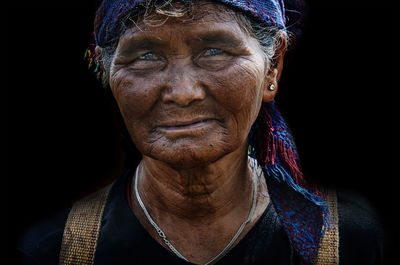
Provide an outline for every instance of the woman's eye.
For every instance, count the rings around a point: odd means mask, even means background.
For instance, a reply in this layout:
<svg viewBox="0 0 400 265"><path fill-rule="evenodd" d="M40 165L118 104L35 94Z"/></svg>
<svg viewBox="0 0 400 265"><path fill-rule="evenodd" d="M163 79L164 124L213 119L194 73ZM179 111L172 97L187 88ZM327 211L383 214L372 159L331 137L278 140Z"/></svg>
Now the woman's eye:
<svg viewBox="0 0 400 265"><path fill-rule="evenodd" d="M210 48L206 49L203 55L206 56L214 56L219 55L224 53L224 51L220 49L216 48Z"/></svg>
<svg viewBox="0 0 400 265"><path fill-rule="evenodd" d="M152 52L147 52L149 53L146 53L138 57L139 60L143 60L148 61L157 60L159 59L157 55L156 54Z"/></svg>
<svg viewBox="0 0 400 265"><path fill-rule="evenodd" d="M199 55L195 60L196 65L202 68L214 71L217 71L225 68L232 64L234 61L238 56L222 49L216 48L205 48Z"/></svg>
<svg viewBox="0 0 400 265"><path fill-rule="evenodd" d="M162 56L158 55L157 53L151 52L146 52L139 55L141 56L136 56L133 60L126 64L126 65L130 70L139 71L145 70L146 71L161 69L165 65L165 61Z"/></svg>

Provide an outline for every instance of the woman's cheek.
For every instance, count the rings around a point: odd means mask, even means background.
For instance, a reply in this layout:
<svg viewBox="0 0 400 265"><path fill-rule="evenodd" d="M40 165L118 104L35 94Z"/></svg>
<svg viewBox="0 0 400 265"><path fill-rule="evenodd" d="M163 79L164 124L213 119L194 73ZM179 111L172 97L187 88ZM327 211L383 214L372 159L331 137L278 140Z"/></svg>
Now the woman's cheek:
<svg viewBox="0 0 400 265"><path fill-rule="evenodd" d="M239 111L249 107L249 105L253 105L260 100L261 95L262 73L252 65L245 65L235 64L230 68L220 72L213 73L209 78L213 85L210 85L211 89L211 92L225 108L231 111Z"/></svg>
<svg viewBox="0 0 400 265"><path fill-rule="evenodd" d="M135 78L131 75L122 73L114 76L115 78L113 83L116 84L110 88L112 88L112 92L118 104L121 111L125 118L130 119L134 118L139 119L144 116L155 102L154 95L155 91L151 89L152 85L147 78L145 81L141 78Z"/></svg>

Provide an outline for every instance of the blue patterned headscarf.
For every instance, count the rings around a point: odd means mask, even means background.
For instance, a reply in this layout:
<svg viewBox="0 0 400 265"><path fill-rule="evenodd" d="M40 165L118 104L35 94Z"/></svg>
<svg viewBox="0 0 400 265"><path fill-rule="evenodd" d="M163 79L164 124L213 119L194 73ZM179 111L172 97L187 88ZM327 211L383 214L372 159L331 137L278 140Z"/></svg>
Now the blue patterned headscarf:
<svg viewBox="0 0 400 265"><path fill-rule="evenodd" d="M300 168L298 154L291 134L282 116L273 101L269 103L263 103L257 119L250 132L249 155L257 160L264 172L271 200L283 226L291 241L293 247L301 258L304 264L313 264L316 259L321 239L324 233L325 229L329 228L329 218L324 196L316 187L307 183ZM298 34L299 19L303 6L301 0L214 0L232 7L239 12L243 12L266 26L272 26L284 30L289 30L295 34ZM120 20L146 0L104 0L98 10L95 18L93 38L87 53L90 67L95 64L94 51L95 46L105 47L118 37L117 27ZM95 72L101 73L97 64ZM192 0L182 0L187 3Z"/></svg>
<svg viewBox="0 0 400 265"><path fill-rule="evenodd" d="M142 2L146 2L146 0L104 0L98 10L95 21L95 29L94 29L96 45L102 47L115 38L117 24L119 20L136 7ZM286 21L284 13L284 5L283 1L243 0L222 0L218 1L239 9L249 14L250 16L255 17L269 25L273 25L281 28L285 28L285 23ZM184 2L190 1L192 0L184 0Z"/></svg>

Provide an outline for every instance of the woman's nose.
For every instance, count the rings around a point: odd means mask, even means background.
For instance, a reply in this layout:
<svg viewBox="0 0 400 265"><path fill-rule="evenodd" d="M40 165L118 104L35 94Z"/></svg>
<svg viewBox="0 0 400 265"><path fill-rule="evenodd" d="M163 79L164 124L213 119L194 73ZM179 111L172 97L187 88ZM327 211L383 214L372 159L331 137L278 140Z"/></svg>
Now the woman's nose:
<svg viewBox="0 0 400 265"><path fill-rule="evenodd" d="M171 78L164 89L162 93L162 101L165 103L171 103L176 104L180 106L189 106L192 102L204 99L206 95L205 90L201 83L197 78L195 73L188 71L188 69L184 70L175 69L174 73L170 73Z"/></svg>

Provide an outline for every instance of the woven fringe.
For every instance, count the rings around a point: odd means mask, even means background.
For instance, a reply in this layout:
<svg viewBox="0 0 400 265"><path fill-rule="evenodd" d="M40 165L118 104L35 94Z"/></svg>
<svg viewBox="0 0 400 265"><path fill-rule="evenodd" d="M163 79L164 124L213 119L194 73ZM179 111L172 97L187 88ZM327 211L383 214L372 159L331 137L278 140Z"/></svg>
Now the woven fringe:
<svg viewBox="0 0 400 265"><path fill-rule="evenodd" d="M98 240L98 236L101 224L101 220L111 184L110 185L74 203L67 220L64 231L60 254L59 265L92 265L94 262L94 258Z"/></svg>
<svg viewBox="0 0 400 265"><path fill-rule="evenodd" d="M285 231L291 240L294 248L301 257L303 264L313 264L317 257L319 245L322 237L326 229L330 228L329 214L324 193L320 191L320 188L307 182L303 176L296 149L293 137L284 119L277 108L276 104L273 102L263 103L256 121L253 125L249 135L249 155L258 161L263 170L269 190L270 196Z"/></svg>
<svg viewBox="0 0 400 265"><path fill-rule="evenodd" d="M326 229L325 233L322 239L315 264L316 265L335 265L339 264L339 236L338 221L337 202L336 191L328 191L327 198L328 208L330 216L330 227Z"/></svg>

